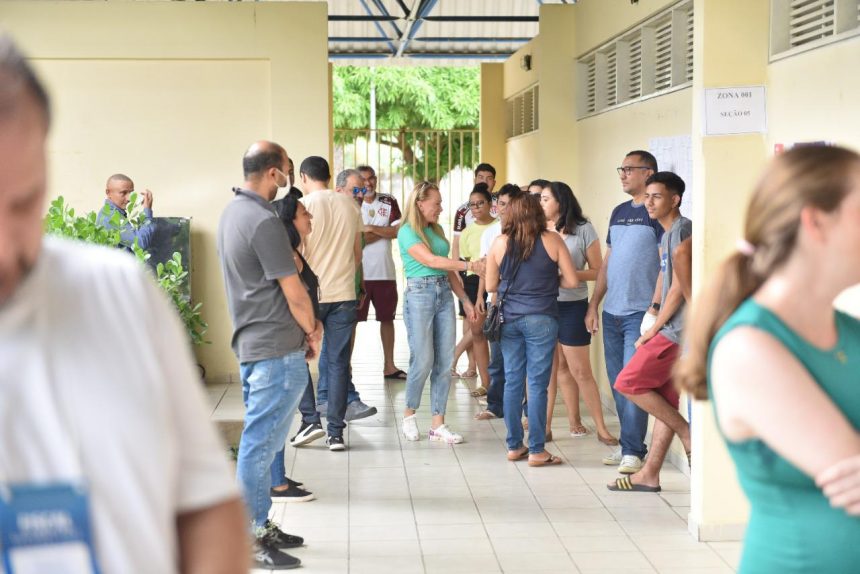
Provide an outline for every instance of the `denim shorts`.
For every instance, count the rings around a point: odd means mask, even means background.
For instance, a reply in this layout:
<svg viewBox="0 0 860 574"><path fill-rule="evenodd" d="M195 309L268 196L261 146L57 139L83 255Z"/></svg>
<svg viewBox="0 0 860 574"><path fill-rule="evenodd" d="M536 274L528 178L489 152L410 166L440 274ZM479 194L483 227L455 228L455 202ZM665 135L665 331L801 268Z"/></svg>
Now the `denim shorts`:
<svg viewBox="0 0 860 574"><path fill-rule="evenodd" d="M586 346L590 344L591 340L591 335L588 331L585 324L585 317L588 307L588 299L584 299L576 301L558 301L559 312L558 321L558 339L561 344L567 346Z"/></svg>

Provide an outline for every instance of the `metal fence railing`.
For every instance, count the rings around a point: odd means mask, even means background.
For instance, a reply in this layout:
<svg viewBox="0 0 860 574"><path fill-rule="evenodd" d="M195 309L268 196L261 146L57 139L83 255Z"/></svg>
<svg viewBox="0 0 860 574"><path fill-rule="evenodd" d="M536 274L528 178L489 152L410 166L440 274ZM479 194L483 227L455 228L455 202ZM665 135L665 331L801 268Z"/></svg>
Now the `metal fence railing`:
<svg viewBox="0 0 860 574"><path fill-rule="evenodd" d="M473 183L473 169L479 163L480 151L480 137L478 129L427 130L423 129L337 129L334 135L335 145L333 170L335 174L343 169L365 164L371 165L377 173L379 191L393 195L402 206L417 181L429 180L438 183L443 199L443 213L439 222L450 232L457 207L467 199Z"/></svg>

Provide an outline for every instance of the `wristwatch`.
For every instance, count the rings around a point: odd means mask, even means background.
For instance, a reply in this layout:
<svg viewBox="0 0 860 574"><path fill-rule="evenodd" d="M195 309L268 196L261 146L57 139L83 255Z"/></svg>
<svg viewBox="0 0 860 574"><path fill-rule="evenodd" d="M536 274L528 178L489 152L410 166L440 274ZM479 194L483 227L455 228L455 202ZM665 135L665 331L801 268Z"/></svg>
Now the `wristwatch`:
<svg viewBox="0 0 860 574"><path fill-rule="evenodd" d="M658 312L660 312L659 311L661 307L660 303L654 302L651 303L650 308Z"/></svg>

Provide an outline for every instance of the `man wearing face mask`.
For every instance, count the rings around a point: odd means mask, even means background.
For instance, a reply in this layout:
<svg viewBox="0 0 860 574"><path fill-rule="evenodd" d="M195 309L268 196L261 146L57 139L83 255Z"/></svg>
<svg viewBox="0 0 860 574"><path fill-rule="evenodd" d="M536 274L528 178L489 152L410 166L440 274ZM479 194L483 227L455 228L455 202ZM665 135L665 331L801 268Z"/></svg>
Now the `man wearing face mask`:
<svg viewBox="0 0 860 574"><path fill-rule="evenodd" d="M285 534L269 519L271 478L270 469L276 453L284 447L292 418L308 382L306 361L317 353L321 336L321 326L315 318L311 301L297 271L286 230L271 204L280 187L288 186L288 157L284 148L274 142L260 141L250 146L243 159L244 185L233 189L235 197L226 207L220 221L217 240L229 309L234 327L232 347L239 360L246 411L237 462L237 472L251 519L258 568L281 569L298 566L300 561L280 550L302 546L302 537Z"/></svg>

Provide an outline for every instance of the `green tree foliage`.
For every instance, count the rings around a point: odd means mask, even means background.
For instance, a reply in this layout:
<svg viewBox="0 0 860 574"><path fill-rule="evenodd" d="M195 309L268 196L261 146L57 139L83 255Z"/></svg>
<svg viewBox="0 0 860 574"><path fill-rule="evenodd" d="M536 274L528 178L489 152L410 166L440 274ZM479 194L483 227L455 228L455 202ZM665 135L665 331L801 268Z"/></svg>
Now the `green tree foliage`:
<svg viewBox="0 0 860 574"><path fill-rule="evenodd" d="M344 66L334 68L333 81L334 125L337 130L365 130L370 128L371 85L375 87L377 128L384 131L379 133L378 142L403 151L403 169L415 179L439 180L444 176L450 163L452 168L462 166L471 167L477 162L476 145L472 133L461 134L453 130L474 130L478 128L480 107L480 72L478 68L456 67L380 67L376 68ZM340 132L336 135L336 144L349 143L357 134ZM440 167L438 174L436 169L437 161Z"/></svg>
<svg viewBox="0 0 860 574"><path fill-rule="evenodd" d="M118 247L121 241L120 230L126 223L118 212L114 212L110 222L113 229L106 228L97 222L97 212L90 212L83 216L75 216L75 210L66 204L64 198L60 196L50 204L44 223L45 231L50 234L105 246ZM159 263L155 271L156 280L169 297L186 327L190 340L196 345L204 343L204 336L208 326L201 316L201 303L193 304L187 292L187 271L183 266L180 252L176 252L165 264ZM136 228L143 224L142 208L137 201L137 194L132 193L128 208L128 222ZM151 255L140 248L136 239L132 249L136 257L144 264ZM109 208L105 206L102 211L108 212Z"/></svg>

